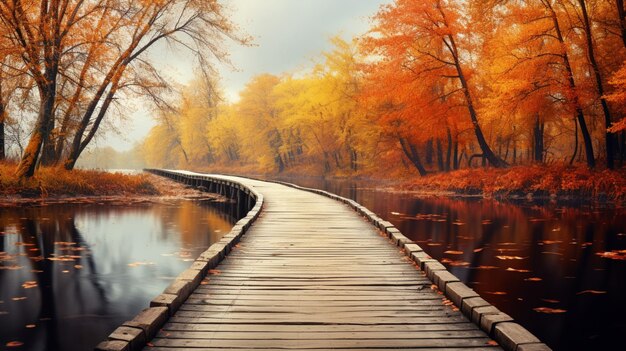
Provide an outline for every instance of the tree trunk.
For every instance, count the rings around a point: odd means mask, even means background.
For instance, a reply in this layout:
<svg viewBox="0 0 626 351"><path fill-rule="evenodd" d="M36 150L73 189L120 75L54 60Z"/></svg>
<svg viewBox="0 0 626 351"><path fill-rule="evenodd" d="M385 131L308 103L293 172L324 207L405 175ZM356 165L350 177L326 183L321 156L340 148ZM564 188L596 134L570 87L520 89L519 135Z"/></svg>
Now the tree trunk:
<svg viewBox="0 0 626 351"><path fill-rule="evenodd" d="M463 69L462 69L459 55L454 38L450 33L448 36L452 50L452 54L459 81L460 81L465 98L466 104L473 126L474 132L483 155L490 163L493 167L500 168L505 167L508 165L492 151L485 138L479 123L472 96Z"/></svg>
<svg viewBox="0 0 626 351"><path fill-rule="evenodd" d="M47 75L50 80L40 92L40 105L38 115L33 132L25 149L17 169L16 174L18 178L29 178L33 176L35 171L43 142L47 139L53 125L50 120L54 118L53 111L56 93L56 73Z"/></svg>
<svg viewBox="0 0 626 351"><path fill-rule="evenodd" d="M595 160L593 150L593 146L591 137L587 127L583 112L576 89L576 85L574 79L573 71L570 63L569 56L566 50L566 45L556 13L549 2L547 1L543 3L549 11L552 18L554 28L556 33L557 39L563 48L562 56L563 63L566 70L569 87L574 95L573 101L577 118L583 138L587 161L587 165L591 168L595 168Z"/></svg>
<svg viewBox="0 0 626 351"><path fill-rule="evenodd" d="M538 113L535 117L535 121L533 129L533 135L534 161L538 163L543 163L544 145L544 136L545 124L541 122Z"/></svg>
<svg viewBox="0 0 626 351"><path fill-rule="evenodd" d="M622 0L616 0L617 11L618 13L618 18L620 26L621 35L624 46L626 47L626 10L624 6L624 1Z"/></svg>
<svg viewBox="0 0 626 351"><path fill-rule="evenodd" d="M614 148L614 134L609 132L608 129L611 125L611 114L606 100L604 96L604 90L600 68L596 60L590 22L585 2L585 0L579 0L583 17L583 22L586 39L587 51L589 61L592 67L596 83L597 90L601 104L604 117L605 127L606 162L607 168L612 169L614 168L615 151Z"/></svg>
<svg viewBox="0 0 626 351"><path fill-rule="evenodd" d="M459 154L459 149L458 140L455 140L454 142L453 153L453 168L454 170L458 170L459 168L460 159Z"/></svg>
<svg viewBox="0 0 626 351"><path fill-rule="evenodd" d="M449 128L447 128L447 149L446 154L445 171L448 172L451 170L451 164L452 144L453 144L451 132Z"/></svg>
<svg viewBox="0 0 626 351"><path fill-rule="evenodd" d="M426 176L427 172L422 163L420 159L419 155L415 146L404 138L399 137L399 141L401 145L403 151L406 156L413 164L418 171L421 176Z"/></svg>
<svg viewBox="0 0 626 351"><path fill-rule="evenodd" d="M440 172L446 171L445 170L443 155L443 149L442 144L440 139L436 139L436 151L438 168Z"/></svg>
<svg viewBox="0 0 626 351"><path fill-rule="evenodd" d="M571 166L574 162L576 158L578 151L578 123L576 118L574 118L575 130L574 148L574 152L569 162L569 163Z"/></svg>
<svg viewBox="0 0 626 351"><path fill-rule="evenodd" d="M433 148L433 139L431 138L426 142L425 151L425 164L429 166L432 166L433 162L434 146Z"/></svg>
<svg viewBox="0 0 626 351"><path fill-rule="evenodd" d="M4 103L1 101L2 97L0 94L0 161L2 161L6 159L5 138L5 127L6 115Z"/></svg>

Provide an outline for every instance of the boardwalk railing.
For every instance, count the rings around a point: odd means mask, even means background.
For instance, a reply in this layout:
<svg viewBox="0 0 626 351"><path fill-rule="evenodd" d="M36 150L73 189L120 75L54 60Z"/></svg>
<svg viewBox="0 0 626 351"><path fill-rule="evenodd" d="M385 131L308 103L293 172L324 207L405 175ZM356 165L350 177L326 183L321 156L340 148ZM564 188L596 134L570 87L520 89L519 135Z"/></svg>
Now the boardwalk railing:
<svg viewBox="0 0 626 351"><path fill-rule="evenodd" d="M263 197L250 183L264 185L258 181L249 181L244 178L213 176L181 171L147 170L155 174L167 177L186 184L204 188L242 202L250 211L227 235L208 249L160 295L151 302L151 307L143 311L131 321L125 323L109 336L109 340L98 345L97 350L139 350L144 346L192 293L208 270L214 268L229 252L258 216L263 205ZM495 340L504 350L523 351L551 350L527 330L518 324L509 316L490 304L448 271L442 264L425 253L423 249L404 235L389 222L384 220L366 208L354 201L322 190L306 188L287 183L275 182L297 189L315 193L344 203L364 217L410 258L440 292L453 302L466 318ZM268 250L266 242L263 250Z"/></svg>

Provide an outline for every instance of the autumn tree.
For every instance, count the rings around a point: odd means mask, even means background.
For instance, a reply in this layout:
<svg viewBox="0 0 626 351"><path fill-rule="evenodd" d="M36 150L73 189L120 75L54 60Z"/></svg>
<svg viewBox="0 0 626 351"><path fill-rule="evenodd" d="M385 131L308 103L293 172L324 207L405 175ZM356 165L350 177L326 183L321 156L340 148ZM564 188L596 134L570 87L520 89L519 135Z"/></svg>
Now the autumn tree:
<svg viewBox="0 0 626 351"><path fill-rule="evenodd" d="M471 18L462 10L464 3L460 1L449 1L437 0L421 1L397 0L391 5L383 6L374 18L376 22L366 43L366 50L372 53L374 60L378 58L380 66L391 65L398 71L409 71L414 75L414 79L423 79L434 90L440 90L442 98L454 98L454 94L460 94L470 119L475 136L484 157L495 167L502 167L507 164L493 152L483 132L478 116L476 105L475 89L472 85L472 47L476 36L472 31ZM447 91L441 87L450 87Z"/></svg>
<svg viewBox="0 0 626 351"><path fill-rule="evenodd" d="M158 104L164 102L158 94L168 88L166 81L145 54L158 42L165 41L172 45L190 50L201 66L209 66L211 58L223 59L226 55L220 45L226 37L241 42L246 41L236 35L236 30L217 1L183 0L149 0L144 1L114 0L85 1L81 0L43 0L28 3L12 0L0 4L0 25L13 47L18 48L16 56L22 60L29 74L36 83L40 101L34 129L17 171L18 175L27 177L32 175L43 148L47 163L57 159L65 152L63 164L68 169L72 169L77 159L97 133L109 109L120 92L147 97ZM54 135L57 113L61 114L60 127Z"/></svg>

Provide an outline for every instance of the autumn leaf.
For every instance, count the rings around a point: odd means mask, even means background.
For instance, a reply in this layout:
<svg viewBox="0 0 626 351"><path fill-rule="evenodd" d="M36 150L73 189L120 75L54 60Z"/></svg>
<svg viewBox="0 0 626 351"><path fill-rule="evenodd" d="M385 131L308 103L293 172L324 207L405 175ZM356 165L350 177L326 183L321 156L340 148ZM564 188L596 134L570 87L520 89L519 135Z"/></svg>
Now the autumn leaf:
<svg viewBox="0 0 626 351"><path fill-rule="evenodd" d="M538 308L534 308L533 310L540 313L551 314L559 314L566 313L567 311L563 309L558 309L546 307L536 307Z"/></svg>
<svg viewBox="0 0 626 351"><path fill-rule="evenodd" d="M577 293L577 295L589 294L596 295L606 294L607 292L608 291L590 290L585 290Z"/></svg>
<svg viewBox="0 0 626 351"><path fill-rule="evenodd" d="M24 343L19 341L11 341L6 343L6 347L19 347L23 345L24 345Z"/></svg>

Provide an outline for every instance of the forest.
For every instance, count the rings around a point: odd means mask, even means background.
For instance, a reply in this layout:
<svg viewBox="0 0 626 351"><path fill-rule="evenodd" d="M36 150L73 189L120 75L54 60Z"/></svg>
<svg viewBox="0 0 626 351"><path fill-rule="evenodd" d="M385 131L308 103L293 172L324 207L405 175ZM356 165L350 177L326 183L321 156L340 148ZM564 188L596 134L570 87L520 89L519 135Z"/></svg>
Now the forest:
<svg viewBox="0 0 626 351"><path fill-rule="evenodd" d="M199 79L184 90L172 109L158 113L158 124L150 133L142 148L147 164L158 167L203 168L237 171L319 175L426 174L475 167L501 168L514 165L542 164L579 165L599 169L622 167L626 154L624 109L626 101L626 17L623 0L533 0L527 1L473 0L398 0L381 8L372 18L369 32L346 41L339 36L331 39L332 49L320 54L313 69L303 72L255 76L246 86L236 103L225 102L218 79Z"/></svg>
<svg viewBox="0 0 626 351"><path fill-rule="evenodd" d="M313 68L280 74L259 74L250 80L234 102L226 99L214 62L228 60L224 41L247 45L252 39L241 33L219 1L179 0L49 0L34 2L11 0L0 3L0 160L8 156L18 160L16 175L20 178L32 177L38 166L56 166L70 170L103 130L114 130L128 99L142 99L151 109L157 124L136 151L148 166L267 173L349 176L425 175L469 168L504 168L517 165L575 165L599 170L622 168L626 155L626 12L623 0L398 0L383 6L371 18L368 32L348 40L338 35L330 39L331 49L318 54ZM196 79L184 88L169 81L149 52L161 44L190 53L196 60Z"/></svg>

